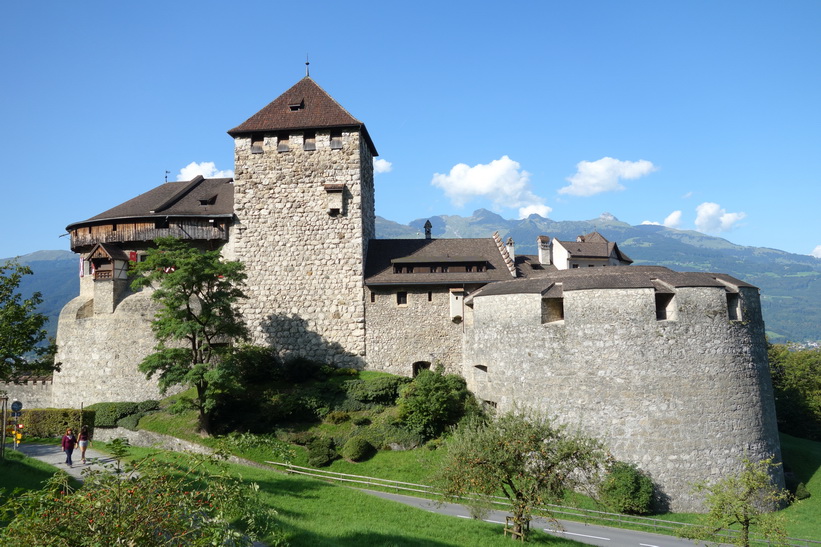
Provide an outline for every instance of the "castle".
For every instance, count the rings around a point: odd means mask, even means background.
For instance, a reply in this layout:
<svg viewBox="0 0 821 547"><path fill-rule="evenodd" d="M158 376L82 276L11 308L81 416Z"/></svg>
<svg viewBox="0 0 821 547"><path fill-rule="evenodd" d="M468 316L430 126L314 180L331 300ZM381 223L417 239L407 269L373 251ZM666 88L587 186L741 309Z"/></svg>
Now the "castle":
<svg viewBox="0 0 821 547"><path fill-rule="evenodd" d="M131 292L127 278L127 263L138 260L159 236L177 236L203 248L221 248L224 256L246 264L248 298L240 306L255 343L273 346L285 357L298 355L325 362L410 376L439 362L449 372L462 374L477 397L500 410L531 406L604 440L615 456L647 470L674 510L694 510L698 505L689 492L693 481L718 479L737 470L742 455L757 459L780 454L758 289L724 274L684 273L661 267L634 266L617 245L595 232L568 242L542 235L537 241L538 255L516 255L514 243L497 235L478 239L434 239L428 229L423 239L376 240L373 159L378 154L366 127L307 76L229 133L235 144L235 178L168 182L94 217L68 226L72 250L80 254L81 291L60 314L57 342L62 371L54 376L49 406L76 407L100 401L157 399L157 386L137 371L137 365L156 345L149 325L156 308L147 291Z"/></svg>

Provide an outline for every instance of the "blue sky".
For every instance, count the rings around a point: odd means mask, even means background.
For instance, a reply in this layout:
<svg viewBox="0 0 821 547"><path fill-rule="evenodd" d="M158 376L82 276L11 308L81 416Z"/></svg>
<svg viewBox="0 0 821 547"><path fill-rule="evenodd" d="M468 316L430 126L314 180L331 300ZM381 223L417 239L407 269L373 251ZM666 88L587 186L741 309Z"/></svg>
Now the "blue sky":
<svg viewBox="0 0 821 547"><path fill-rule="evenodd" d="M607 212L628 223L654 222L718 235L738 244L771 247L821 257L821 169L821 1L758 1L375 2L247 2L6 2L0 13L0 121L0 155L5 172L3 200L8 218L0 244L0 257L68 247L64 226L90 217L162 183L167 169L171 181L197 170L209 173L233 170L233 143L227 133L303 77L308 54L312 77L368 128L380 154L376 181L377 215L400 222L441 214L467 215L482 206L510 218L536 212L556 220L588 220Z"/></svg>

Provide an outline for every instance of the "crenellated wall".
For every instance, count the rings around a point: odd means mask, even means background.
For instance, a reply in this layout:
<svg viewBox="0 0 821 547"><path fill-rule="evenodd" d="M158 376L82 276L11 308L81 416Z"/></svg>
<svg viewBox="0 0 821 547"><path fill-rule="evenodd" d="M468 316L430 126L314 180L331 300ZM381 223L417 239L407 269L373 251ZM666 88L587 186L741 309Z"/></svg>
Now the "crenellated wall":
<svg viewBox="0 0 821 547"><path fill-rule="evenodd" d="M52 381L49 379L38 379L36 380L27 380L16 383L0 383L0 392L5 392L10 401L18 400L23 403L24 409L39 408L48 408L52 407Z"/></svg>
<svg viewBox="0 0 821 547"><path fill-rule="evenodd" d="M636 464L649 473L674 511L700 510L699 501L691 495L692 482L718 480L739 469L740 460L745 454L755 459L781 455L757 288L741 287L743 321L729 321L725 289L716 287L681 287L676 290L677 321L656 320L653 289L609 289L564 291L564 320L542 323L542 298L539 293L478 296L473 301L472 326L466 329L464 372L470 388L481 399L495 402L500 410L531 407L605 441L616 458Z"/></svg>
<svg viewBox="0 0 821 547"><path fill-rule="evenodd" d="M254 343L274 346L284 355L296 355L341 365L363 367L365 350L364 259L368 239L374 237L373 157L357 130L342 131L340 149L331 148L330 132L317 131L314 151L303 150L303 132L293 132L288 137L287 152L278 151L278 136L266 134L261 154L252 152L250 136L235 138L235 212L239 224L233 231L235 256L246 264L248 299L242 303L241 310L249 325ZM337 214L330 212L340 198L341 207Z"/></svg>

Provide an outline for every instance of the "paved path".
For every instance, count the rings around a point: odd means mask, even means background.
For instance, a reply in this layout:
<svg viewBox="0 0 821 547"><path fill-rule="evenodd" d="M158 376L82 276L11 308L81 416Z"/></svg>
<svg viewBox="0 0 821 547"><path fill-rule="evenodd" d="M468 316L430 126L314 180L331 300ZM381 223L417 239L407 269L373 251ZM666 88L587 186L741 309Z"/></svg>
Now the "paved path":
<svg viewBox="0 0 821 547"><path fill-rule="evenodd" d="M548 533L591 545L613 547L692 547L698 543L676 537L637 531L614 528L568 521L558 521L563 529L556 531L554 524L543 518L534 517L531 523L531 528L540 528ZM442 503L418 497L368 490L362 490L370 494L420 508L428 511L467 519L471 518L468 509L461 505L449 503ZM493 510L486 516L485 521L497 524L504 524L506 512Z"/></svg>
<svg viewBox="0 0 821 547"><path fill-rule="evenodd" d="M52 445L30 444L23 443L17 447L17 451L29 456L54 466L66 472L77 479L82 480L82 472L88 468L102 469L104 464L115 461L113 457L91 448L87 448L86 457L87 464L81 464L80 453L80 449L75 449L72 455L74 466L68 467L65 463L65 454L59 445ZM5 450L12 451L11 445L8 445Z"/></svg>

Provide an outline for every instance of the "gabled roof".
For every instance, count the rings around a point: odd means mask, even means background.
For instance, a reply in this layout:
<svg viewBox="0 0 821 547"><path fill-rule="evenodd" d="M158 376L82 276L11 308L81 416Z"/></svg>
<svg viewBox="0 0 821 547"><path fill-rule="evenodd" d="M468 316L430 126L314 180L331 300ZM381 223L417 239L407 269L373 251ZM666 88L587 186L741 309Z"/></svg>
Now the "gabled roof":
<svg viewBox="0 0 821 547"><path fill-rule="evenodd" d="M634 262L627 255L620 251L617 244L609 241L599 233L594 231L584 236L579 236L578 241L563 241L556 239L555 241L560 244L565 248L571 258L581 258L606 259L612 256L616 257L618 260L629 263Z"/></svg>
<svg viewBox="0 0 821 547"><path fill-rule="evenodd" d="M511 274L493 238L476 238L474 239L373 239L369 241L365 275L366 285L469 284L481 284L511 279ZM484 271L436 273L394 273L394 264L435 264L474 263L483 261L487 267Z"/></svg>
<svg viewBox="0 0 821 547"><path fill-rule="evenodd" d="M78 226L109 221L130 219L192 216L217 217L233 217L233 179L227 178L206 179L199 175L191 180L166 183L86 220L70 224L67 228L67 232Z"/></svg>
<svg viewBox="0 0 821 547"><path fill-rule="evenodd" d="M227 131L233 137L250 133L260 133L290 130L355 127L360 130L374 157L378 155L363 123L355 118L338 103L311 78L306 76L277 98L237 127Z"/></svg>
<svg viewBox="0 0 821 547"><path fill-rule="evenodd" d="M103 258L115 259L123 261L129 261L129 256L124 251L117 246L105 243L97 243L87 255L86 260L92 260L90 259L105 257Z"/></svg>

